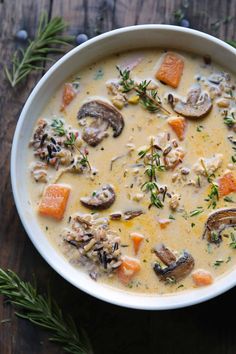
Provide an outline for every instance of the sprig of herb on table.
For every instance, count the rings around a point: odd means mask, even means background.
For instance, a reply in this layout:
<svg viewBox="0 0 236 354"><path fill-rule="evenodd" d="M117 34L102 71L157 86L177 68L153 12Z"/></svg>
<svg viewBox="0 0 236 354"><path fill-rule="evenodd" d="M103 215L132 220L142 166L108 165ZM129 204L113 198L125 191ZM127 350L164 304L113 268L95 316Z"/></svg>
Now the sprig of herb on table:
<svg viewBox="0 0 236 354"><path fill-rule="evenodd" d="M67 27L64 21L61 17L55 17L50 20L49 21L47 13L43 13L40 17L39 22L38 29L36 34L34 40L30 41L26 49L21 48L14 53L12 60L12 68L10 69L5 66L4 68L6 76L10 83L13 88L33 71L36 71L44 69L43 64L47 61L52 61L52 59L47 57L48 54L55 53L61 53L65 51L55 46L62 45L67 45L72 42L72 37L65 37L59 34Z"/></svg>
<svg viewBox="0 0 236 354"><path fill-rule="evenodd" d="M5 271L0 268L0 294L6 296L8 302L16 306L17 310L16 315L50 331L52 335L48 340L61 344L65 352L73 354L88 354L93 352L87 336L83 330L77 329L75 324L71 317L65 317L55 301L49 295L47 296L40 295L35 287L31 283L22 281L14 272L9 270Z"/></svg>
<svg viewBox="0 0 236 354"><path fill-rule="evenodd" d="M235 48L236 48L236 41L234 40L229 40L225 42L227 42L227 43Z"/></svg>
<svg viewBox="0 0 236 354"><path fill-rule="evenodd" d="M167 190L163 190L162 197L162 201L160 198L161 191L156 181L157 181L158 177L158 173L165 171L165 166L161 164L160 155L157 149L154 145L153 139L151 139L150 146L145 150L141 150L138 154L140 159L144 159L144 164L146 168L144 174L150 179L142 185L141 188L142 190L150 192L150 202L149 209L153 206L159 208L163 208L164 204L165 195Z"/></svg>
<svg viewBox="0 0 236 354"><path fill-rule="evenodd" d="M125 69L123 70L122 71L120 67L116 66L117 70L118 70L120 75L120 79L119 83L122 87L122 92L127 93L133 90L138 94L140 101L144 108L151 112L162 111L169 116L170 112L163 107L160 98L159 99L157 90L152 90L148 89L149 83L150 85L151 80L149 81L145 80L138 84L130 77L130 70Z"/></svg>

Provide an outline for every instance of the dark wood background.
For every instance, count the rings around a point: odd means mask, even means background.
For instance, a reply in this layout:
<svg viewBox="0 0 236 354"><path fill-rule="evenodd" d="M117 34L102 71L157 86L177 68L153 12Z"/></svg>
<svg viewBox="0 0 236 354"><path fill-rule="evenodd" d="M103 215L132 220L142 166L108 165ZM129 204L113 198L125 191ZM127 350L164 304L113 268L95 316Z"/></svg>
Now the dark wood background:
<svg viewBox="0 0 236 354"><path fill-rule="evenodd" d="M51 16L61 15L69 22L68 34L86 33L91 37L112 29L129 25L149 23L175 23L174 12L182 8L192 28L198 29L219 37L224 40L236 39L236 0L191 0L187 1L175 0L23 0L0 0L0 199L0 267L13 269L22 277L28 280L32 279L32 274L36 275L40 289L44 290L49 280L54 296L65 312L72 313L78 325L83 325L92 341L95 354L152 354L192 353L236 354L236 289L232 289L225 294L206 303L187 308L172 311L156 312L137 311L113 306L97 300L74 288L52 270L36 251L25 233L16 211L12 195L9 173L10 153L13 135L19 114L30 92L44 72L32 75L24 84L13 90L5 79L3 71L3 63L10 64L10 59L18 44L14 39L15 32L24 27L33 38L40 13L44 10ZM1 297L0 302L0 354L36 354L46 353L50 354L61 353L60 347L47 341L47 333L16 317L11 306L4 304Z"/></svg>

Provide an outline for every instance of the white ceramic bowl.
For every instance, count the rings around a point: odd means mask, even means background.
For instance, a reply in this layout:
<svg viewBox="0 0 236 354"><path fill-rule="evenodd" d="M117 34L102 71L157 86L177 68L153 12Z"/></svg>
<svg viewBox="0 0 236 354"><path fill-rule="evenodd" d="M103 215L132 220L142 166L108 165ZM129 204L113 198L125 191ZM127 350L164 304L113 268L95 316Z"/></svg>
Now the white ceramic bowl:
<svg viewBox="0 0 236 354"><path fill-rule="evenodd" d="M224 42L209 35L197 31L169 25L142 25L118 29L98 36L75 48L60 59L44 76L38 83L29 97L23 109L17 125L13 141L11 161L11 176L13 192L18 212L25 229L36 248L48 263L64 278L78 288L98 298L114 304L133 308L154 310L179 308L205 301L220 294L233 287L236 283L236 269L217 280L213 285L195 290L179 292L175 294L162 296L158 295L145 295L125 292L94 281L82 271L76 270L53 248L40 228L33 212L28 204L29 194L27 186L24 182L27 171L26 153L35 122L47 102L58 86L64 82L69 76L84 66L88 65L111 53L145 47L172 48L189 51L201 55L210 55L212 59L227 69L235 70L236 50Z"/></svg>

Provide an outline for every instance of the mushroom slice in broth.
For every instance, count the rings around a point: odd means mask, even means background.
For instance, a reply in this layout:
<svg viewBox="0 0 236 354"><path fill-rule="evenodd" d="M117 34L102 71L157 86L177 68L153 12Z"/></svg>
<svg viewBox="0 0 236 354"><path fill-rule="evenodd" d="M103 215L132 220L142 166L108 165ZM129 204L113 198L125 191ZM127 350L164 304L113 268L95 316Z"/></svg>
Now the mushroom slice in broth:
<svg viewBox="0 0 236 354"><path fill-rule="evenodd" d="M162 267L159 263L155 263L153 268L156 274L160 280L166 280L170 279L174 281L178 281L186 277L192 270L194 266L194 260L192 256L189 252L185 251L183 253L177 260L174 254L167 248L163 245L159 245L154 251L159 258L167 267Z"/></svg>
<svg viewBox="0 0 236 354"><path fill-rule="evenodd" d="M86 127L83 133L82 138L91 146L95 146L99 144L107 134L105 133L109 126L111 126L113 130L113 137L116 137L120 135L123 129L124 125L124 121L123 117L119 111L114 107L106 102L99 100L94 100L83 104L79 111L77 116L78 120L88 117L94 118L100 122L100 124L93 123L88 127Z"/></svg>
<svg viewBox="0 0 236 354"><path fill-rule="evenodd" d="M168 95L168 100L171 105L173 110L177 113L183 116L190 118L196 119L201 118L208 114L212 107L212 104L211 99L207 93L203 93L202 94L200 86L195 86L197 87L193 87L188 93L187 96L186 101L182 101L182 100L176 97L175 97L171 94Z"/></svg>
<svg viewBox="0 0 236 354"><path fill-rule="evenodd" d="M205 226L203 234L203 238L206 238L208 242L218 244L222 241L222 233L225 229L236 226L236 208L228 208L226 209L222 209L215 211L209 215L209 216L205 224Z"/></svg>
<svg viewBox="0 0 236 354"><path fill-rule="evenodd" d="M80 200L82 204L86 207L90 209L97 209L102 210L107 209L114 203L115 199L115 192L112 186L110 185L105 185L100 189L94 192L91 197L82 197Z"/></svg>

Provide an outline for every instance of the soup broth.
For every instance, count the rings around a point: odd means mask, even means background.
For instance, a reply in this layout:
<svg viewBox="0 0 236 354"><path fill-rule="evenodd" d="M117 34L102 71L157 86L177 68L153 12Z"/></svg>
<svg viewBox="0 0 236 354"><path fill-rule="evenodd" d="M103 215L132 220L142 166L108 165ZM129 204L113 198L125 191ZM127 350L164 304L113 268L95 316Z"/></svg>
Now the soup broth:
<svg viewBox="0 0 236 354"><path fill-rule="evenodd" d="M87 272L94 280L125 290L153 294L165 294L208 285L233 268L236 262L236 211L235 207L236 195L235 162L236 132L235 76L213 63L210 59L183 52L163 51L156 48L112 55L78 72L57 90L39 117L30 143L28 181L30 192L30 205L34 210L41 228L52 244L71 264Z"/></svg>

